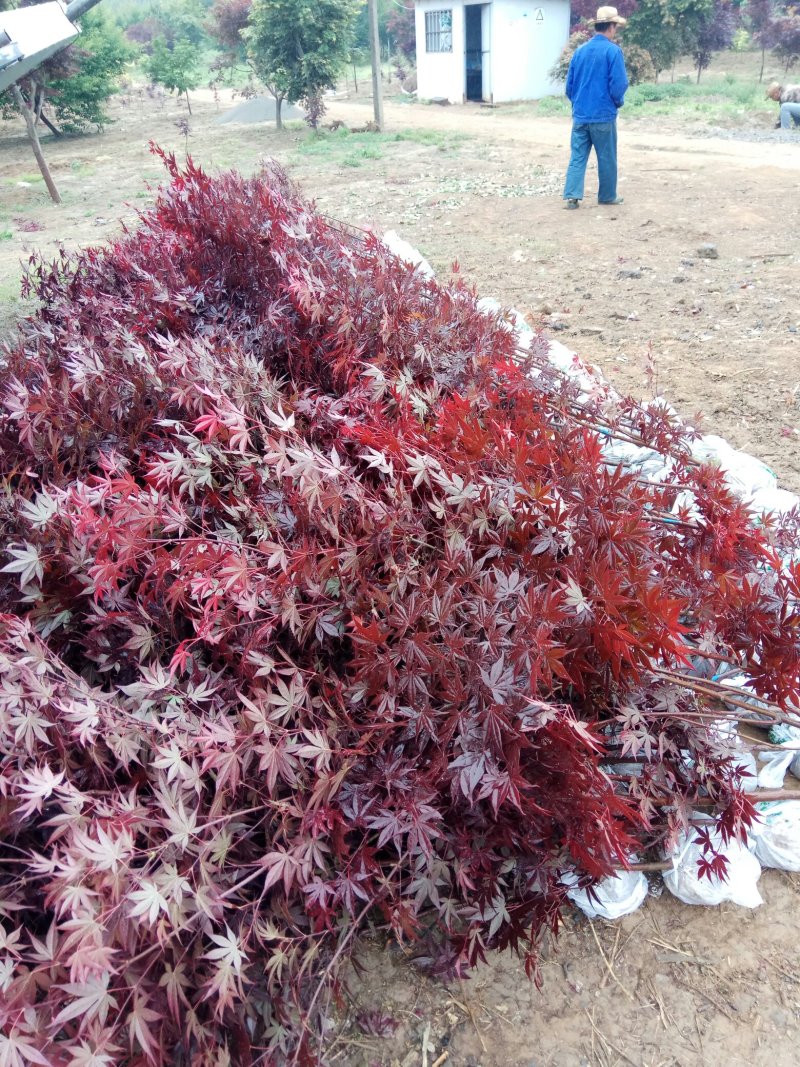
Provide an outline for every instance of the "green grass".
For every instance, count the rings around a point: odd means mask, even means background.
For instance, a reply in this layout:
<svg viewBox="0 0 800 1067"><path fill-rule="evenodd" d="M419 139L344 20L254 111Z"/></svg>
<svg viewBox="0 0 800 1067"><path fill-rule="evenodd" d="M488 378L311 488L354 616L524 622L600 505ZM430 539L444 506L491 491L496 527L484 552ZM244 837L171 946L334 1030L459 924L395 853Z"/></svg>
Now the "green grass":
<svg viewBox="0 0 800 1067"><path fill-rule="evenodd" d="M557 97L548 97L544 98L539 102L538 113L544 116L569 114L570 110L569 102L564 95Z"/></svg>
<svg viewBox="0 0 800 1067"><path fill-rule="evenodd" d="M675 81L646 82L630 87L626 94L623 115L627 117L645 118L659 116L672 116L702 119L713 125L734 121L750 121L759 124L762 115L773 112L777 114L777 105L765 98L766 81L760 84L753 78L730 75L716 75L713 71L704 73L699 84L690 76L684 76ZM514 105L501 110L516 114L525 113L528 107L537 114L543 116L569 116L570 110L569 101L563 96L543 98L535 105Z"/></svg>
<svg viewBox="0 0 800 1067"><path fill-rule="evenodd" d="M12 240L14 236L13 231L9 230L0 230L0 241L5 241Z"/></svg>
<svg viewBox="0 0 800 1067"><path fill-rule="evenodd" d="M378 146L374 145L365 145L347 154L341 161L341 165L348 167L357 167L361 166L363 160L378 160L383 158L383 154Z"/></svg>
<svg viewBox="0 0 800 1067"><path fill-rule="evenodd" d="M743 79L728 75L720 77L707 74L699 83L684 79L674 82L642 83L631 87L626 95L625 111L639 115L695 115L706 118L709 123L737 116L756 116L760 113L776 111L776 104L765 99L765 85L748 79Z"/></svg>
<svg viewBox="0 0 800 1067"><path fill-rule="evenodd" d="M15 184L19 182L24 182L34 184L44 183L44 179L42 175L38 173L33 174L26 174L15 178L9 179L9 184Z"/></svg>

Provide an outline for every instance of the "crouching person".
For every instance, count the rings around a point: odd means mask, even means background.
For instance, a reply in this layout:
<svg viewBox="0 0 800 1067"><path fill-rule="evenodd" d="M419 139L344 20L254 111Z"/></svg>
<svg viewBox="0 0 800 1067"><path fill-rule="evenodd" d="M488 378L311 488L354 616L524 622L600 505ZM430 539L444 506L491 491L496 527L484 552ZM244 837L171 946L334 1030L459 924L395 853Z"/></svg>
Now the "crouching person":
<svg viewBox="0 0 800 1067"><path fill-rule="evenodd" d="M766 97L780 104L779 120L775 123L776 128L789 128L791 119L794 119L795 125L800 125L798 118L798 111L796 106L800 106L800 85L782 85L777 82L772 82L766 90ZM784 112L785 105L797 105L794 107L790 107Z"/></svg>

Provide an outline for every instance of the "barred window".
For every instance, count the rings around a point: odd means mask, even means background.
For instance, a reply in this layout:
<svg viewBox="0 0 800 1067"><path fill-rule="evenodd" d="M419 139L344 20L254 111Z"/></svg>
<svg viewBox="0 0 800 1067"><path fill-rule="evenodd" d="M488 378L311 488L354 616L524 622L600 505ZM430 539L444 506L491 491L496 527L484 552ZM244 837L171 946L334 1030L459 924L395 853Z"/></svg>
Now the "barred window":
<svg viewBox="0 0 800 1067"><path fill-rule="evenodd" d="M452 44L452 10L440 10L425 13L425 48L427 53L451 53L453 49Z"/></svg>

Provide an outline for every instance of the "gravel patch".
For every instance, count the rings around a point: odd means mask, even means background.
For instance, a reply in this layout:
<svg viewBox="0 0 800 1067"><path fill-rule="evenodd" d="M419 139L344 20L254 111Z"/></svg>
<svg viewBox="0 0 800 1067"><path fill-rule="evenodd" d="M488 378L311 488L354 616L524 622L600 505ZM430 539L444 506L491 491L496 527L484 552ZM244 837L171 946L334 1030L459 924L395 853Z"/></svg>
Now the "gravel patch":
<svg viewBox="0 0 800 1067"><path fill-rule="evenodd" d="M786 130L779 129L767 130L745 129L734 129L715 127L707 127L709 128L687 131L689 136L703 139L716 138L728 140L762 143L791 143L800 144L800 127Z"/></svg>

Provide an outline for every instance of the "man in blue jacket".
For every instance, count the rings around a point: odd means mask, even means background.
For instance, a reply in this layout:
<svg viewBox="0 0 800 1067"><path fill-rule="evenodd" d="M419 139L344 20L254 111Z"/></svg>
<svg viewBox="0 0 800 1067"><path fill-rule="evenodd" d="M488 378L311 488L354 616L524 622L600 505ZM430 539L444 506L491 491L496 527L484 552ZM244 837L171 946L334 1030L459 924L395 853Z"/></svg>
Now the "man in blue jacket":
<svg viewBox="0 0 800 1067"><path fill-rule="evenodd" d="M621 49L614 42L619 28L624 27L628 21L620 16L615 7L605 6L598 9L595 21L595 35L574 53L568 70L566 93L572 104L573 122L570 158L563 195L568 209L576 209L583 198L585 171L592 146L597 156L599 178L598 202L602 204L621 204L623 198L617 196L617 111L623 104L628 81Z"/></svg>

